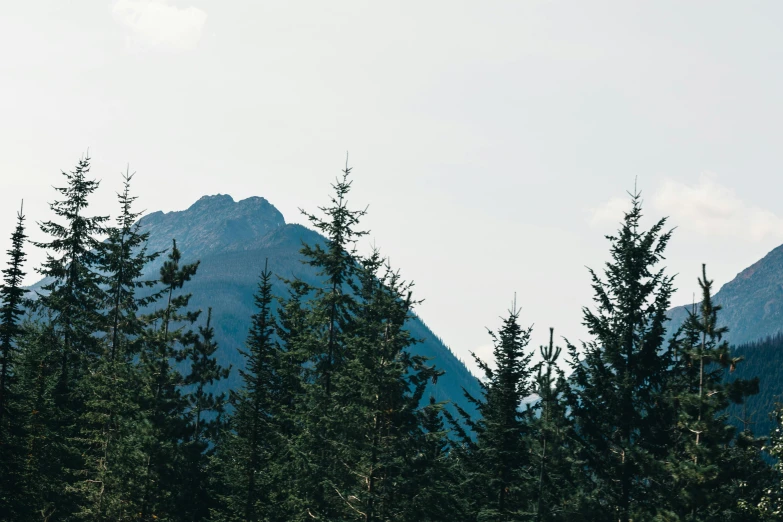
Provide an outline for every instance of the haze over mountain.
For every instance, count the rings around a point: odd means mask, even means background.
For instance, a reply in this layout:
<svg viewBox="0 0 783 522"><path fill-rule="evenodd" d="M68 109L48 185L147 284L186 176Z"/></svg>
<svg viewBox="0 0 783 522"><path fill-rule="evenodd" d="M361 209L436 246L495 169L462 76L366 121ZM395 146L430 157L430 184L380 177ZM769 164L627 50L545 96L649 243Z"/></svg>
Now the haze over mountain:
<svg viewBox="0 0 783 522"><path fill-rule="evenodd" d="M222 365L231 364L235 370L245 363L238 351L243 348L254 310L253 297L266 258L271 271L280 278L298 278L316 285L319 280L314 270L301 262L300 250L303 243L314 244L325 240L318 233L298 224L287 224L282 214L263 197L253 197L235 202L231 196L220 194L201 198L186 210L165 213L156 211L140 219L141 230L149 233L149 250L160 251L170 248L172 239L176 239L184 263L200 260L199 272L184 288L192 294L192 308L206 310L213 307L213 321L219 346L218 359ZM478 383L465 366L437 336L417 317L408 323L412 335L424 341L414 347L417 352L432 358L432 363L446 372L428 391L439 401L452 400L473 411L463 398L462 386L476 396L479 392ZM147 275L154 278L163 261L163 256L147 268ZM277 296L286 296L286 286L277 278L273 289ZM230 387L236 384L236 370L231 378L220 387Z"/></svg>

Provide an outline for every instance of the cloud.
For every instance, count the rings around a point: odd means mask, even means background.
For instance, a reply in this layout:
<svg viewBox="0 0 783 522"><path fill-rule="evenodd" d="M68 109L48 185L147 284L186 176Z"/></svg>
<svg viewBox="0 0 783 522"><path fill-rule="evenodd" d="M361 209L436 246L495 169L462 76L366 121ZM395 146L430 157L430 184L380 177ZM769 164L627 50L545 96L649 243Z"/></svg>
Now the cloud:
<svg viewBox="0 0 783 522"><path fill-rule="evenodd" d="M112 9L113 18L128 30L128 47L145 49L158 48L167 48L177 50L188 50L194 48L200 41L207 16L205 12L193 6L183 7L178 7L165 0L117 0Z"/></svg>
<svg viewBox="0 0 783 522"><path fill-rule="evenodd" d="M756 242L768 239L783 239L783 218L770 211L753 205L744 201L730 188L719 184L712 174L702 174L697 183L691 185L669 179L665 180L652 195L651 202L655 215L669 216L671 224L685 230L711 236L730 237ZM621 220L624 212L630 208L630 198L611 198L601 206L591 209L591 224L595 226L610 222L615 223Z"/></svg>
<svg viewBox="0 0 783 522"><path fill-rule="evenodd" d="M596 226L607 223L616 223L623 219L624 214L630 207L629 198L623 198L615 197L600 206L590 209L591 216L590 223L592 226Z"/></svg>
<svg viewBox="0 0 783 522"><path fill-rule="evenodd" d="M750 204L739 198L733 190L718 183L712 174L703 174L697 184L691 185L671 180L665 180L653 197L652 202L656 210L671 217L672 223L686 229L709 235L720 236L729 236L757 241L783 238L783 219L770 211Z"/></svg>

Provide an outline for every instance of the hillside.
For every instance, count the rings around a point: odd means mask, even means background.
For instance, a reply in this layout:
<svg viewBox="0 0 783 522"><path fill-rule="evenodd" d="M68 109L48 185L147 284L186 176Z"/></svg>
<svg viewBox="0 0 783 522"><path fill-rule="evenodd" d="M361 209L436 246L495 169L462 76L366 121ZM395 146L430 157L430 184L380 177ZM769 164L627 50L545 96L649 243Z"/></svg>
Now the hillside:
<svg viewBox="0 0 783 522"><path fill-rule="evenodd" d="M743 270L732 280L724 285L714 296L714 303L724 306L720 316L721 323L730 329L726 339L736 345L752 342L783 331L783 245L774 249L763 258L749 267ZM679 306L670 311L670 331L674 331L685 320L687 306Z"/></svg>
<svg viewBox="0 0 783 522"><path fill-rule="evenodd" d="M236 202L228 195L204 196L185 211L151 213L140 220L141 228L150 234L149 245L151 250L161 251L170 247L172 238L176 239L185 262L201 261L197 275L186 287L193 295L192 306L204 310L212 306L217 340L220 346L218 357L221 364L233 366L232 377L220 387L236 386L238 376L236 369L244 363L239 351L243 347L254 311L253 298L260 273L268 257L270 270L280 278L300 278L315 285L318 279L313 269L301 263L300 249L303 243L313 244L324 240L319 234L300 225L286 223L282 214L264 198L254 197ZM447 373L428 391L438 400L458 402L472 412L472 408L463 399L462 387L474 394L480 393L477 381L457 358L418 317L409 322L410 333L423 341L415 347L417 352L432 358L435 365ZM274 293L283 297L287 290L280 279L276 279ZM148 275L154 277L162 262L149 266Z"/></svg>
<svg viewBox="0 0 783 522"><path fill-rule="evenodd" d="M744 361L730 378L760 378L760 393L748 401L747 412L753 416L753 431L760 435L766 435L773 425L768 415L783 393L783 341L780 336L783 331L783 245L771 251L762 259L742 271L732 280L724 285L714 296L714 302L723 306L719 316L720 323L730 328L726 338L734 347L734 355L743 357ZM670 310L669 332L675 331L684 321L689 307L681 306ZM731 414L736 424L743 413L741 408L733 408Z"/></svg>

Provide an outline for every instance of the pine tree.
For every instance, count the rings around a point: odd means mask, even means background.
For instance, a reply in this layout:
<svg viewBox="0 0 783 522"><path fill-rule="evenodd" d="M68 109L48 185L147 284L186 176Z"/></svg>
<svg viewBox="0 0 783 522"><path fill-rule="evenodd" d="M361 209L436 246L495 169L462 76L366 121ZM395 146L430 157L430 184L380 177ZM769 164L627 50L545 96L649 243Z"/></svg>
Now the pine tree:
<svg viewBox="0 0 783 522"><path fill-rule="evenodd" d="M352 183L348 181L351 169L346 166L341 177L333 186L336 194L331 198L332 206L320 208L326 218L303 212L315 227L326 236L326 245L303 246L301 252L307 264L316 268L323 279L322 285L309 288L310 299L302 331L297 334L297 345L287 345L285 349L293 353L307 353L307 358L302 382L303 396L297 407L303 415L297 419L301 426L291 448L295 458L292 464L298 470L292 507L296 517L305 520L315 517L329 519L339 516L345 505L334 486L348 481L347 472L338 454L342 451L341 439L345 436L340 425L339 412L342 406L335 398L335 380L348 358L347 342L352 326L352 315L357 302L351 291L351 284L356 278L355 242L366 233L355 229L365 212L348 209L347 198Z"/></svg>
<svg viewBox="0 0 783 522"><path fill-rule="evenodd" d="M17 224L11 239L12 246L8 252L9 260L8 266L3 272L3 284L0 288L0 341L0 445L4 445L7 441L9 424L14 421L9 419L8 402L13 399L9 398L8 390L14 377L13 368L14 354L15 350L14 341L20 332L19 319L23 312L22 305L25 291L22 285L25 274L23 267L26 256L24 249L24 244L27 238L24 224L25 218L22 208L17 215Z"/></svg>
<svg viewBox="0 0 783 522"><path fill-rule="evenodd" d="M182 394L183 376L172 364L181 348L181 341L191 334L184 328L198 319L198 312L186 311L191 295L177 293L196 273L199 263L180 265L181 254L174 240L172 248L160 271L161 292L166 300L165 306L143 318L149 325L143 334L143 347L140 358L143 373L142 402L145 429L140 443L144 454L144 471L139 479L141 483L140 518L144 521L164 519L175 514L182 484L183 460L181 442L187 434L186 401Z"/></svg>
<svg viewBox="0 0 783 522"><path fill-rule="evenodd" d="M359 298L351 336L347 341L348 355L344 371L336 375L336 393L341 406L341 433L336 442L345 445L347 450L341 453L343 463L351 472L346 482L332 485L343 503L344 517L371 522L390 520L412 520L414 500L421 491L424 475L417 462L426 443L426 434L421 424L419 405L428 382L444 373L429 365L425 357L411 353L411 349L417 342L405 328L415 302L412 297L412 283L404 282L398 272L391 269L376 250L369 257L361 261L361 269L353 291Z"/></svg>
<svg viewBox="0 0 783 522"><path fill-rule="evenodd" d="M413 462L414 472L417 476L417 482L413 487L415 494L406 513L407 520L426 522L447 522L457 520L467 520L469 510L466 502L460 493L461 478L456 461L456 456L452 451L452 443L449 437L449 430L444 419L445 403L437 403L431 395L428 404L419 411L420 421L424 434L419 455Z"/></svg>
<svg viewBox="0 0 783 522"><path fill-rule="evenodd" d="M141 308L152 304L161 294L147 292L156 282L142 280L143 269L158 257L158 253L149 254L145 245L150 234L141 232L137 221L140 214L132 209L136 197L130 196L130 185L133 175L126 172L123 176L123 191L118 194L120 212L115 226L106 228L107 240L99 247L97 265L105 292L103 297L104 329L100 357L80 385L84 389L85 411L80 420L80 440L86 462L83 478L77 486L82 496L81 517L93 520L124 520L137 514L140 495L138 478L143 469L143 454L139 445L139 426L141 422L141 406L138 390L142 387L141 374L135 362L140 353L144 322L138 314Z"/></svg>
<svg viewBox="0 0 783 522"><path fill-rule="evenodd" d="M26 240L23 207L17 214L17 225L11 237L11 247L8 253L9 260L8 267L3 270L3 284L0 288L0 470L0 513L7 513L1 518L11 520L20 516L23 493L20 489L24 457L23 434L23 413L20 402L22 398L18 392L16 367L18 356L17 340L22 331L19 321L23 311L24 289L22 285L25 274L22 268L25 260L24 244Z"/></svg>
<svg viewBox="0 0 783 522"><path fill-rule="evenodd" d="M563 349L554 345L554 329L550 327L550 339L548 345L540 347L541 364L539 365L535 384L538 398L536 406L539 415L533 422L533 458L537 472L535 521L579 520L579 507L574 503L577 497L578 481L574 479L580 475L579 463L574 461L573 455L575 451L572 435L572 428L564 398L568 389L566 376L563 371L556 363Z"/></svg>
<svg viewBox="0 0 783 522"><path fill-rule="evenodd" d="M664 345L665 323L672 290L672 278L656 267L661 261L672 232L664 232L666 220L662 219L643 232L639 224L642 214L640 193L631 194L632 207L625 216L617 236L607 236L611 244L611 259L604 269L605 281L591 270L596 310L584 309L584 323L594 340L582 344L582 354L574 345L569 345L572 393L568 403L580 443L580 458L585 459L584 510L591 512L594 519L628 522L653 515L669 492L662 489L664 481L662 466L668 444L669 428L673 424L672 414L665 401L670 354Z"/></svg>
<svg viewBox="0 0 783 522"><path fill-rule="evenodd" d="M53 514L66 518L73 506L73 494L65 489L66 483L62 468L63 454L72 452L71 443L61 425L62 415L56 401L55 391L60 381L60 355L51 347L57 345L59 340L51 321L25 324L17 341L19 356L14 369L17 374L15 395L19 397L19 409L22 414L22 433L24 449L24 458L20 477L15 482L17 490L16 509L8 513L8 520L53 520Z"/></svg>
<svg viewBox="0 0 783 522"><path fill-rule="evenodd" d="M99 341L94 334L102 330L102 316L100 312L103 300L103 292L100 286L101 278L95 269L100 251L100 243L97 236L103 232L103 225L108 218L104 216L89 217L84 214L88 205L88 197L99 187L99 181L87 179L90 169L90 157L83 157L72 172L63 172L67 185L56 189L64 198L51 204L50 209L65 222L46 221L40 224L41 230L52 238L49 242L37 242L34 246L47 250L47 257L39 273L51 281L42 287L38 300L39 304L50 313L61 341L59 349L61 361L60 382L58 389L58 399L61 403L74 399L71 395L75 383L79 380L100 352ZM79 409L78 401L70 406Z"/></svg>
<svg viewBox="0 0 783 522"><path fill-rule="evenodd" d="M184 396L187 403L186 417L187 421L184 451L184 467L185 473L178 512L183 519L196 522L207 519L214 501L208 478L208 463L210 457L214 452L219 433L222 429L225 400L225 394L214 394L210 389L216 382L228 377L231 368L222 368L214 357L219 345L214 340L214 329L212 325L212 309L208 308L206 326L199 326L199 335L189 336L183 340L184 348L178 356L179 361L187 361L190 371L184 379L184 387L191 390Z"/></svg>
<svg viewBox="0 0 783 522"><path fill-rule="evenodd" d="M219 464L228 493L224 496L222 512L215 514L215 520L287 520L285 491L280 487L286 478L278 472L286 451L286 426L292 413L287 409L298 387L298 378L302 361L290 361L288 355L275 340L276 324L272 314L273 299L272 288L272 274L265 262L255 297L256 312L253 316L245 350L241 351L247 366L239 371L242 382L241 388L230 393L230 402L235 410L229 421L230 430L218 455ZM300 311L299 304L288 304L295 311Z"/></svg>
<svg viewBox="0 0 783 522"><path fill-rule="evenodd" d="M728 424L727 409L729 405L728 384L724 377L724 370L734 367L737 361L731 359L728 343L722 338L729 329L718 326L718 313L722 308L712 303L712 282L706 277L706 268L703 264L699 282L702 292L702 300L697 310L690 311L687 319L673 343L675 355L673 392L677 414L677 436L671 449L671 465L674 477L674 490L680 494L669 498L676 499L672 508L682 520L713 520L720 502L718 483L721 457L733 437L734 428Z"/></svg>
<svg viewBox="0 0 783 522"><path fill-rule="evenodd" d="M532 463L530 459L533 409L522 405L534 392L532 353L526 351L529 340L531 329L523 329L519 324L519 312L515 300L498 333L488 331L493 341L494 368L473 353L474 360L485 375L481 385L483 397L474 397L466 392L466 398L476 405L480 418L468 423L475 434L475 445L467 455L468 478L473 495L472 517L479 521L503 520L508 521L529 519L529 514L533 511L530 499L535 497L535 484L529 469Z"/></svg>
<svg viewBox="0 0 783 522"><path fill-rule="evenodd" d="M100 247L99 237L107 218L102 216L87 217L88 199L99 186L99 182L87 178L90 170L89 157L83 157L72 172L64 173L66 185L56 189L63 199L51 203L50 208L61 222L47 221L39 224L42 232L50 237L50 241L34 243L37 247L47 250L46 260L38 271L47 280L33 305L41 317L51 322L53 337L48 337L49 343L45 348L56 352L59 362L56 387L53 391L53 409L46 410L53 417L47 420L56 423L55 434L62 439L59 450L53 456L57 465L47 468L56 475L45 480L59 483L63 493L57 502L57 512L64 518L78 510L79 496L74 486L85 467L83 452L81 448L79 418L85 413L86 389L82 381L100 357L102 341L98 335L103 329L101 277L96 268ZM48 362L49 357L41 355Z"/></svg>

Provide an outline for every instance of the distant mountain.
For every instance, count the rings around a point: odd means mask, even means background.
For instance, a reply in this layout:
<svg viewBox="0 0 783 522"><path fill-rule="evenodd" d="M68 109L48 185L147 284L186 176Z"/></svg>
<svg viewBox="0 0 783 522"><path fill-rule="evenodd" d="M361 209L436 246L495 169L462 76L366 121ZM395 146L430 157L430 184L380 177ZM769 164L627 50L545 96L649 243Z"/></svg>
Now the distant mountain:
<svg viewBox="0 0 783 522"><path fill-rule="evenodd" d="M315 285L319 279L312 268L301 263L302 257L299 252L303 243L314 244L325 240L321 235L300 225L286 223L282 214L264 198L254 197L236 202L228 195L204 196L186 210L175 212L154 212L139 220L142 230L150 233L148 245L152 251L161 251L170 248L172 239L176 239L184 262L201 261L197 276L184 288L193 295L191 303L193 309L213 308L213 321L219 346L218 358L223 365L231 364L234 370L229 381L222 384L220 389L239 385L236 369L245 363L238 351L243 348L250 324L250 317L254 313L253 298L261 271L267 258L271 272L282 278L300 278ZM416 352L432 358L435 365L446 372L428 391L438 400L456 402L470 411L474 410L463 398L462 387L475 395L479 393L479 383L443 342L417 317L407 325L413 336L424 341L413 348ZM163 261L162 257L147 268L148 276L155 276ZM273 289L277 296L286 296L286 286L277 280Z"/></svg>
<svg viewBox="0 0 783 522"><path fill-rule="evenodd" d="M723 306L720 316L721 323L729 328L727 339L733 344L739 345L777 334L783 330L783 245L769 252L766 256L741 272L731 281L725 284L714 296L715 303ZM688 306L681 306L670 310L670 330L672 331L684 321L687 315Z"/></svg>
<svg viewBox="0 0 783 522"><path fill-rule="evenodd" d="M783 245L769 252L765 257L742 271L731 281L725 284L714 296L714 302L724 307L719 314L720 324L730 328L726 338L734 347L734 356L743 356L745 360L732 377L748 378L756 376L760 378L760 394L748 403L748 412L753 413L756 433L766 435L771 425L767 414L783 394L783 342L779 336L783 331ZM684 322L690 305L673 308L669 313L670 321L669 331L673 332ZM731 413L741 417L741 412L737 409Z"/></svg>

